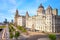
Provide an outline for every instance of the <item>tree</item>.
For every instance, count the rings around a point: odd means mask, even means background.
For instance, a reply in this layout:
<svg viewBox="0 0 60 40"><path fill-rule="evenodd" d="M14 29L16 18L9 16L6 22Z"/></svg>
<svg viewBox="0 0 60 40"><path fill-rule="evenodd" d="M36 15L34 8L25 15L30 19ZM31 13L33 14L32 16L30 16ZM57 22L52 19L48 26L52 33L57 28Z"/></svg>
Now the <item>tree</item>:
<svg viewBox="0 0 60 40"><path fill-rule="evenodd" d="M20 35L21 34L17 31L15 31L15 36L13 36L17 39L15 40L18 40L18 38Z"/></svg>
<svg viewBox="0 0 60 40"><path fill-rule="evenodd" d="M14 37L13 33L10 33L10 38L12 39Z"/></svg>
<svg viewBox="0 0 60 40"><path fill-rule="evenodd" d="M52 34L48 34L48 36L50 39L51 40L56 40L56 35Z"/></svg>

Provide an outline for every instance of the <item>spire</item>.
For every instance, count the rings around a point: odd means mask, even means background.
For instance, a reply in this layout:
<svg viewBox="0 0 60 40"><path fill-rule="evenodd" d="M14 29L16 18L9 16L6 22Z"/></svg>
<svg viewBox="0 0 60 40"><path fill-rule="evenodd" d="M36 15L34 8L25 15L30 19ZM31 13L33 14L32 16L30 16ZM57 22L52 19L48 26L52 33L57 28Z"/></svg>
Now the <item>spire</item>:
<svg viewBox="0 0 60 40"><path fill-rule="evenodd" d="M17 26L17 22L18 14L18 10L16 9L15 20L15 26Z"/></svg>
<svg viewBox="0 0 60 40"><path fill-rule="evenodd" d="M52 7L49 5L46 10L47 15L48 14L52 14Z"/></svg>
<svg viewBox="0 0 60 40"><path fill-rule="evenodd" d="M19 16L18 15L18 10L16 8L16 12L15 17Z"/></svg>
<svg viewBox="0 0 60 40"><path fill-rule="evenodd" d="M26 16L29 16L28 11L26 11Z"/></svg>
<svg viewBox="0 0 60 40"><path fill-rule="evenodd" d="M42 2L39 7L40 8L45 8L42 6Z"/></svg>
<svg viewBox="0 0 60 40"><path fill-rule="evenodd" d="M29 16L28 11L26 11L26 20Z"/></svg>

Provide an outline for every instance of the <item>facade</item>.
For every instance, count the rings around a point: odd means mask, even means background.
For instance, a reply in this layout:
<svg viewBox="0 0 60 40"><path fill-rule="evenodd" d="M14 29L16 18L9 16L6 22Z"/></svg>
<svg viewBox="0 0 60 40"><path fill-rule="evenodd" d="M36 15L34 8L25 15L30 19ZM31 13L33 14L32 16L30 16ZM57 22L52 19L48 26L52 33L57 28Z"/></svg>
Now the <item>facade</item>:
<svg viewBox="0 0 60 40"><path fill-rule="evenodd" d="M18 14L18 10L16 10L16 13L14 18L16 19L14 20L15 24L14 22L15 26L19 25L22 26L26 26L26 19L25 21L26 17L24 16L22 16Z"/></svg>
<svg viewBox="0 0 60 40"><path fill-rule="evenodd" d="M36 30L42 32L42 31L47 32L60 32L60 28L59 30L60 26L60 16L58 14L58 10L56 9L51 9L53 8L49 5L45 10L44 8L41 3L40 6L39 6L37 11L37 15L33 16L29 16L28 12L26 12L26 16L22 16L18 14L18 10L16 10L15 20L15 24L26 27L27 28L32 30Z"/></svg>

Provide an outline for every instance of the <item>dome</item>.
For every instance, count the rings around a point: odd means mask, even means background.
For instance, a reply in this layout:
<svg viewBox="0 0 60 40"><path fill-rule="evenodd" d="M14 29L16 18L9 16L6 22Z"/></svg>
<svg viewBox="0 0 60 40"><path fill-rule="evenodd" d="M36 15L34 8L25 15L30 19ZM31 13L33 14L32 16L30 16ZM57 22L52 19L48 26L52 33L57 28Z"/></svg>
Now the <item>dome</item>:
<svg viewBox="0 0 60 40"><path fill-rule="evenodd" d="M47 9L51 9L53 8L49 5Z"/></svg>
<svg viewBox="0 0 60 40"><path fill-rule="evenodd" d="M40 8L44 8L41 3L39 7Z"/></svg>

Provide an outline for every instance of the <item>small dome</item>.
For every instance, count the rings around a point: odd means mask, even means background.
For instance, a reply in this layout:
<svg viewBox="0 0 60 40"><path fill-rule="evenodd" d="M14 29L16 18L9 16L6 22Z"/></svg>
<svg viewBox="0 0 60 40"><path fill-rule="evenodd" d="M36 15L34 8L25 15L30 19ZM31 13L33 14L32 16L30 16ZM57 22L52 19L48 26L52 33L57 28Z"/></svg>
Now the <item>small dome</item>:
<svg viewBox="0 0 60 40"><path fill-rule="evenodd" d="M41 3L39 7L40 8L44 8Z"/></svg>
<svg viewBox="0 0 60 40"><path fill-rule="evenodd" d="M51 9L53 8L49 5L47 9Z"/></svg>

